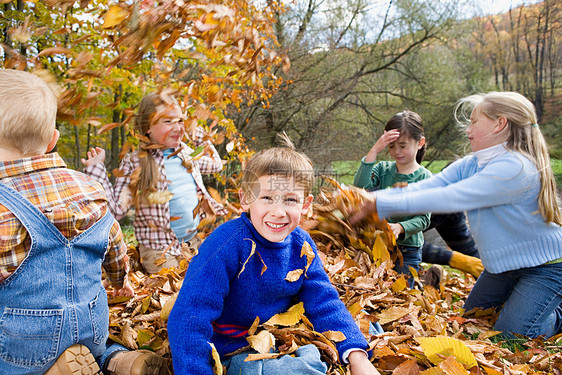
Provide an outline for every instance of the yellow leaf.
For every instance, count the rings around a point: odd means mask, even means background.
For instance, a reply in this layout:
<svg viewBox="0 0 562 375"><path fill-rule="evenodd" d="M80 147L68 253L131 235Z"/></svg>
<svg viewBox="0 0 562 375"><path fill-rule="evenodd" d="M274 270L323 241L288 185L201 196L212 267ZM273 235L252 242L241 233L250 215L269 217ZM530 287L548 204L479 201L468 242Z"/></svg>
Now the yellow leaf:
<svg viewBox="0 0 562 375"><path fill-rule="evenodd" d="M526 374L530 372L530 369L528 364L515 364L510 366L510 370L511 370L524 373Z"/></svg>
<svg viewBox="0 0 562 375"><path fill-rule="evenodd" d="M461 363L470 368L471 368L477 365L476 359L468 347L460 340L444 336L438 336L434 337L430 337L418 338L416 339L420 344L426 356L433 364L438 365L448 357L453 356Z"/></svg>
<svg viewBox="0 0 562 375"><path fill-rule="evenodd" d="M290 282L294 282L298 280L303 273L305 271L302 269L295 269L297 270L293 270L287 273L285 280L289 281Z"/></svg>
<svg viewBox="0 0 562 375"><path fill-rule="evenodd" d="M339 331L327 331L322 333L326 338L332 341L336 342L340 342L345 340L346 338L345 334Z"/></svg>
<svg viewBox="0 0 562 375"><path fill-rule="evenodd" d="M430 368L421 372L420 371L420 375L443 375L444 373L444 372L441 368L437 367L434 367Z"/></svg>
<svg viewBox="0 0 562 375"><path fill-rule="evenodd" d="M151 295L148 295L148 296L144 298L142 302L141 313L144 314L145 314L148 309L148 308L150 305Z"/></svg>
<svg viewBox="0 0 562 375"><path fill-rule="evenodd" d="M450 356L442 362L439 366L447 375L468 375L469 373L462 364L457 361L453 356Z"/></svg>
<svg viewBox="0 0 562 375"><path fill-rule="evenodd" d="M386 261L390 260L390 254L385 244L385 243L381 237L380 234L377 234L372 250L373 258L374 261L379 265Z"/></svg>
<svg viewBox="0 0 562 375"><path fill-rule="evenodd" d="M393 306L376 315L379 320L379 323L383 325L399 319L403 317L414 310L411 308L397 306Z"/></svg>
<svg viewBox="0 0 562 375"><path fill-rule="evenodd" d="M110 299L109 298L108 304L112 305L113 304L117 304L128 301L129 300L133 297L130 296L117 296Z"/></svg>
<svg viewBox="0 0 562 375"><path fill-rule="evenodd" d="M501 372L491 368L490 367L482 366L488 375L504 375Z"/></svg>
<svg viewBox="0 0 562 375"><path fill-rule="evenodd" d="M254 254L255 253L256 245L254 241L250 239L246 239L252 242L252 248L250 254L244 263L238 275L238 279L242 273L245 269L245 267L248 262Z"/></svg>
<svg viewBox="0 0 562 375"><path fill-rule="evenodd" d="M419 276L417 270L414 268L410 266L409 265L409 270L412 276L416 281L420 282Z"/></svg>
<svg viewBox="0 0 562 375"><path fill-rule="evenodd" d="M147 196L149 203L158 204L164 204L171 200L174 194L167 190L163 190L165 191L158 191L150 193Z"/></svg>
<svg viewBox="0 0 562 375"><path fill-rule="evenodd" d="M223 373L223 368L220 356L217 351L214 345L214 344L209 342L208 344L211 346L213 363L213 371L214 375L222 375Z"/></svg>
<svg viewBox="0 0 562 375"><path fill-rule="evenodd" d="M305 241L301 249L301 253L300 255L301 257L306 256L307 260L307 264L305 270L305 274L315 257L314 251L313 250L309 243Z"/></svg>
<svg viewBox="0 0 562 375"><path fill-rule="evenodd" d="M363 305L358 301L349 307L348 310L353 317L354 317L360 312L363 310Z"/></svg>
<svg viewBox="0 0 562 375"><path fill-rule="evenodd" d="M269 331L263 330L256 335L250 336L246 338L251 347L261 354L269 353L270 349L275 346L275 338Z"/></svg>
<svg viewBox="0 0 562 375"><path fill-rule="evenodd" d="M137 333L137 341L140 347L141 346L145 344L145 343L154 337L154 333L150 330L146 329L139 329Z"/></svg>
<svg viewBox="0 0 562 375"><path fill-rule="evenodd" d="M171 298L167 299L163 306L161 311L160 312L160 318L166 322L168 318L174 304L176 300L178 293L175 293Z"/></svg>
<svg viewBox="0 0 562 375"><path fill-rule="evenodd" d="M261 354L249 354L244 361L245 362L260 360L267 359L272 359L280 357L282 355L279 353L265 353Z"/></svg>
<svg viewBox="0 0 562 375"><path fill-rule="evenodd" d="M112 28L120 23L129 16L129 12L117 5L112 5L104 16L104 22L101 28Z"/></svg>
<svg viewBox="0 0 562 375"><path fill-rule="evenodd" d="M300 315L304 313L304 307L302 302L299 302L288 309L288 311L284 313L277 314L270 318L266 323L267 324L273 325L290 326L295 324L300 321Z"/></svg>
<svg viewBox="0 0 562 375"><path fill-rule="evenodd" d="M254 335L259 325L260 318L257 316L251 326L248 330L248 335Z"/></svg>
<svg viewBox="0 0 562 375"><path fill-rule="evenodd" d="M407 282L403 276L401 276L392 284L391 289L394 293L399 292L405 289L407 285Z"/></svg>

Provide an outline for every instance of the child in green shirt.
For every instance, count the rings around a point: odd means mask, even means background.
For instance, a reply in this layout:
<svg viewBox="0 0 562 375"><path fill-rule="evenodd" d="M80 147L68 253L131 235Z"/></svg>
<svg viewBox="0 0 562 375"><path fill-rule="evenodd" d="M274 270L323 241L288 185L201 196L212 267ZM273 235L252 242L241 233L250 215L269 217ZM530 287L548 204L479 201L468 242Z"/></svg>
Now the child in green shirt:
<svg viewBox="0 0 562 375"><path fill-rule="evenodd" d="M363 159L354 179L354 185L369 190L379 190L398 185L399 186L425 179L431 176L431 172L421 165L426 149L422 119L416 112L404 111L393 115L387 122L383 133ZM424 243L423 230L430 225L430 212L422 215L390 218L389 224L396 237L398 247L402 253L403 263L397 262L395 269L398 273L410 275L409 266L419 271L419 265L421 261L421 249ZM378 154L388 148L391 157L395 161L381 161L375 164ZM413 278L409 278L409 286L413 287Z"/></svg>

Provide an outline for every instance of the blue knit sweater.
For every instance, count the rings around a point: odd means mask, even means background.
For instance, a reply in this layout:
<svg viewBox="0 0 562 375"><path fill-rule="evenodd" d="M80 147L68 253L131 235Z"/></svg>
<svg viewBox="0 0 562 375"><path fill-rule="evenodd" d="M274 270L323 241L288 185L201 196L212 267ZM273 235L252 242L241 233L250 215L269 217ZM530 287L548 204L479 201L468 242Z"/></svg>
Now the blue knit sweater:
<svg viewBox="0 0 562 375"><path fill-rule="evenodd" d="M316 246L308 234L298 226L283 242L275 243L264 239L255 229L245 213L239 218L222 224L205 240L188 268L183 284L168 321L168 332L175 374L212 374L210 341L214 344L221 356L248 345L245 332L258 316L262 324L275 314L284 312L297 301L303 302L306 315L319 333L330 330L343 332L347 339L337 344L340 355L352 348L366 349L368 344L332 285L317 254ZM307 256L301 257L301 249L306 240L316 255L308 269L297 281L291 282L284 280L290 271L306 268ZM252 245L255 244L255 253L251 255ZM267 269L261 274L265 264Z"/></svg>
<svg viewBox="0 0 562 375"><path fill-rule="evenodd" d="M470 225L484 266L490 273L498 273L521 268L537 266L562 257L562 227L552 223L545 223L544 217L538 213L538 196L541 186L538 170L528 158L516 152L508 151L493 158L479 167L476 155L470 155L458 160L438 174L429 179L412 184L405 188L389 189L376 193L377 209L380 217L387 217L400 214L429 212L436 213L451 213L466 210Z"/></svg>

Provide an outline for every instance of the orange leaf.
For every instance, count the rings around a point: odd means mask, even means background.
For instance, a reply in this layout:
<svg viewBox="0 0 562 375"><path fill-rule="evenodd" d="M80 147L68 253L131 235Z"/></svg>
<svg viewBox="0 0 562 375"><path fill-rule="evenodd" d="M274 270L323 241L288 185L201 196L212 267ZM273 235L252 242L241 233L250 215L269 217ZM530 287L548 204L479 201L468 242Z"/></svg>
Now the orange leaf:
<svg viewBox="0 0 562 375"><path fill-rule="evenodd" d="M109 9L104 16L104 22L101 28L111 28L119 24L129 16L129 12L121 7L117 5L112 5Z"/></svg>
<svg viewBox="0 0 562 375"><path fill-rule="evenodd" d="M419 367L416 360L412 359L404 362L397 367L392 373L392 375L416 375L420 374Z"/></svg>

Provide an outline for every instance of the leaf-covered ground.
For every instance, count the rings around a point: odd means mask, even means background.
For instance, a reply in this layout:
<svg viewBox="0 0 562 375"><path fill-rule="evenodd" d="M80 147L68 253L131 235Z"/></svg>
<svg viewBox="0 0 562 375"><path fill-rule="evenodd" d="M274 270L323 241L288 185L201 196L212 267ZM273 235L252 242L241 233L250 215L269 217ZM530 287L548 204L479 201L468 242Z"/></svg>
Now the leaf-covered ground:
<svg viewBox="0 0 562 375"><path fill-rule="evenodd" d="M546 340L527 340L523 338L509 341L499 341L492 330L494 315L486 311L478 311L468 316L463 316L463 304L475 280L470 276L446 268L443 280L438 289L423 284L417 276L415 289L407 289L406 279L392 271L393 261L400 261L399 255L393 251L393 240L386 223L377 221L375 217L352 229L346 219L362 202L361 191L342 189L336 186L336 190L321 195L313 210L301 224L315 239L326 270L344 302L369 341L372 352L372 361L381 373L392 374L489 374L562 374L562 335ZM145 348L164 356L170 356L166 327L166 320L180 287L189 259L175 269L166 269L156 275L148 276L140 271L132 272L131 278L137 293L133 299L110 300L110 332L113 339L132 349ZM252 348L267 354L271 345L275 345L281 354L290 353L301 345L312 343L320 349L331 375L346 374L346 368L337 362L337 352L333 342L343 339L340 332L315 332L301 307L295 305L290 312L276 316L266 323L257 322L250 330ZM369 325L379 322L385 333L369 335ZM135 259L134 243L130 243L131 256ZM270 353L256 358L272 357Z"/></svg>

